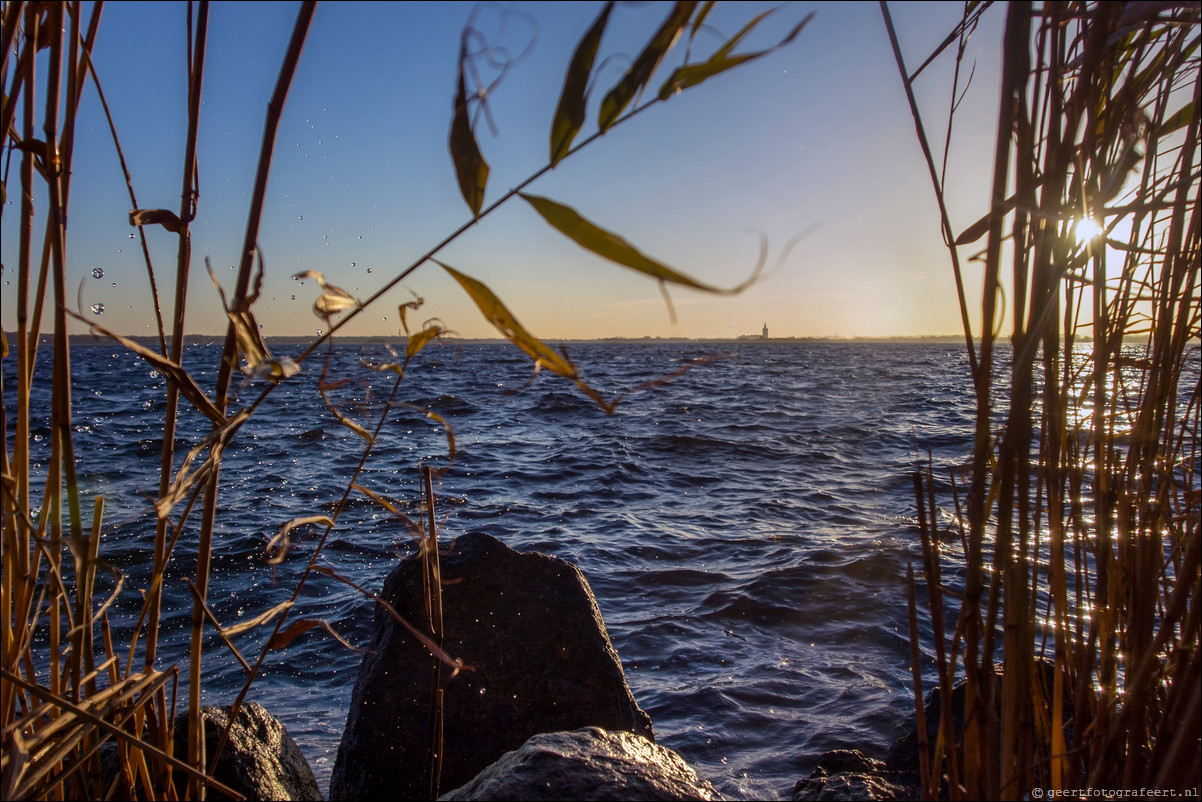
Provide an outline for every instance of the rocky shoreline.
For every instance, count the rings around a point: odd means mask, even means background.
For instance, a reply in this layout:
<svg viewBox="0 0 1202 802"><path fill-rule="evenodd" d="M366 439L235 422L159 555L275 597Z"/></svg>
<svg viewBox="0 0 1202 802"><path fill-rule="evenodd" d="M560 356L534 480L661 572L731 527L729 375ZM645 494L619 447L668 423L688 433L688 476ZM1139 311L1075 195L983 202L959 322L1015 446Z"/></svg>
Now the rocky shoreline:
<svg viewBox="0 0 1202 802"><path fill-rule="evenodd" d="M655 743L651 720L634 699L586 578L571 563L545 554L517 552L489 535L469 534L453 540L439 561L442 647L464 663L458 670L436 659L397 617L425 632L431 631L425 596L431 569L417 555L403 560L385 580L374 620L372 641L360 669L330 785L329 799L433 798L432 789L448 789L438 799L719 800L713 785L699 777L679 754ZM311 770L285 729L258 705L244 705L216 778L250 799L322 799ZM915 799L919 782L901 741L885 762L846 750L825 753L811 776L796 783L792 800ZM206 711L217 731L229 717L226 708Z"/></svg>

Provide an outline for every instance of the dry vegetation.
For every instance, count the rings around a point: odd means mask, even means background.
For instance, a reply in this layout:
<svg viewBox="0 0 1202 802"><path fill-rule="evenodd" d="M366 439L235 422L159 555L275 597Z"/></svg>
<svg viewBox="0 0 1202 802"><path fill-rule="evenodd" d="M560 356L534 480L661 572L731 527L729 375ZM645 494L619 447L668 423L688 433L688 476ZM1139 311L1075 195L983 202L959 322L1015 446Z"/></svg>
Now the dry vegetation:
<svg viewBox="0 0 1202 802"><path fill-rule="evenodd" d="M960 294L977 400L975 447L967 483L951 476L956 515L950 526L938 517L935 479L929 470L916 475L930 619L943 714L936 732L921 728L923 790L926 798L1021 799L1038 790L1141 789L1197 793L1200 783L1202 548L1199 477L1199 269L1202 216L1199 201L1199 8L1186 3L1015 3L1000 9L973 2L935 55L956 60L955 99L963 89L965 43L981 13L1005 13L1004 57L992 188L979 221L957 234L942 200L943 166L936 164L911 93L916 126L928 159ZM960 250L980 246L983 331L971 331L961 272ZM951 687L962 682L966 707L963 726L953 721ZM908 73L893 37L906 92L919 77ZM1009 352L998 348L1000 330L1012 330ZM923 693L915 640L916 701ZM956 102L947 121L951 138Z"/></svg>

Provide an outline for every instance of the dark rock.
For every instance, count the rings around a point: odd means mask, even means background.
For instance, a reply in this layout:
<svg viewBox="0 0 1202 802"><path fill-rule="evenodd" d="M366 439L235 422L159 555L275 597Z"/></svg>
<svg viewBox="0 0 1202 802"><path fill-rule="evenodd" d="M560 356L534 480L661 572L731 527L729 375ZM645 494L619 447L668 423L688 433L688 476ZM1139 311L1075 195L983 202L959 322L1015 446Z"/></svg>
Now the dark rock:
<svg viewBox="0 0 1202 802"><path fill-rule="evenodd" d="M713 787L699 777L676 752L653 743L642 736L624 732L606 732L593 726L575 731L538 735L486 768L467 784L441 796L440 800L657 800L713 800L719 798Z"/></svg>
<svg viewBox="0 0 1202 802"><path fill-rule="evenodd" d="M836 750L823 754L816 768L808 779L802 780L795 785L791 799L795 802L840 802L844 800L910 800L918 798L917 776L908 773L889 771L885 763L865 756L857 750Z"/></svg>
<svg viewBox="0 0 1202 802"><path fill-rule="evenodd" d="M442 557L444 649L474 668L449 679L444 667L441 682L444 693L442 788L455 788L471 780L478 772L534 735L592 726L653 737L650 718L636 705L588 584L575 565L547 555L516 552L491 536L470 533L453 541L448 555ZM429 798L430 718L434 657L382 608L376 611L372 645L360 668L330 785L330 799ZM409 621L427 632L420 560L410 557L389 575L381 595Z"/></svg>
<svg viewBox="0 0 1202 802"><path fill-rule="evenodd" d="M281 723L257 703L249 702L242 705L213 775L219 781L242 794L248 800L315 800L320 802L323 798L311 768L296 743ZM201 707L201 714L204 725L206 755L211 757L229 720L230 707ZM186 715L178 718L175 725L175 754L187 755L188 721ZM222 802L229 798L213 789L208 789L207 799ZM186 782L186 778L177 777L177 783Z"/></svg>

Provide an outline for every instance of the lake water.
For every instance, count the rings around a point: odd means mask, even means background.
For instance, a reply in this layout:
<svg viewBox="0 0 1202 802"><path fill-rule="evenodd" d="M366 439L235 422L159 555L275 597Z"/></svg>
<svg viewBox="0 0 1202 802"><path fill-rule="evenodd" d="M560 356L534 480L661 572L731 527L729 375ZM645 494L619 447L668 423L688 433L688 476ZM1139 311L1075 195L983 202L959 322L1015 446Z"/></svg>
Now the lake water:
<svg viewBox="0 0 1202 802"><path fill-rule="evenodd" d="M442 539L471 531L488 532L520 550L540 550L575 562L591 584L637 701L652 716L658 742L679 752L727 797L784 799L825 750L850 747L883 754L911 708L905 572L920 555L910 470L931 449L938 469L963 463L971 447L973 403L964 344L777 343L675 344L580 344L571 351L583 374L608 397L677 371L699 357L720 356L662 384L636 391L608 416L566 381L544 374L529 386L530 360L504 344L431 345L408 372L360 483L416 515L419 462L445 466L449 452L442 426L420 413L431 409L453 426L458 452L437 489ZM274 574L263 551L282 523L296 516L331 514L363 452L364 440L335 420L316 394L321 359L312 359L300 376L275 391L233 442L225 459L209 601L223 623L251 617L288 598L319 533L300 531L294 549ZM101 554L128 574L116 620L117 633L138 608L152 546L164 379L144 363L110 344L74 348L77 450L86 511L97 493L107 501ZM271 656L250 694L283 720L327 787L360 657L316 630ZM321 561L372 590L412 546L404 527L379 505L356 492L326 545ZM373 603L332 579L315 575L300 597L298 616L324 618L352 643L367 645ZM346 414L371 429L394 376L360 366L362 348L337 346L328 379L351 379L334 390ZM180 538L167 586L163 660L185 662L191 601L183 579L195 568L197 515ZM241 687L242 671L213 636L206 657L205 703L227 704ZM185 361L209 387L220 349L190 345ZM186 417L177 444L182 454L208 429L193 415ZM34 429L38 460L45 461L49 430L44 424ZM237 641L252 663L266 633ZM5 360L5 404L13 404L12 359ZM259 390L252 384L238 400L247 403Z"/></svg>

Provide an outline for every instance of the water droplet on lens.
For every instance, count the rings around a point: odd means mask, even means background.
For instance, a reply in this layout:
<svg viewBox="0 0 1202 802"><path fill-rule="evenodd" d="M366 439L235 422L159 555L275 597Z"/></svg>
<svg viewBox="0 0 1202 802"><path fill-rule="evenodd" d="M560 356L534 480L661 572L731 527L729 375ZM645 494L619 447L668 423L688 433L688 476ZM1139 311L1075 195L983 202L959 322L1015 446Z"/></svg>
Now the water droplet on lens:
<svg viewBox="0 0 1202 802"><path fill-rule="evenodd" d="M98 267L92 270L91 273L94 278L98 279L102 278L104 274L102 269Z"/></svg>
<svg viewBox="0 0 1202 802"><path fill-rule="evenodd" d="M130 234L129 232L128 238L133 239L137 238L135 234L131 232Z"/></svg>
<svg viewBox="0 0 1202 802"><path fill-rule="evenodd" d="M112 287L117 287L117 282L112 282Z"/></svg>
<svg viewBox="0 0 1202 802"><path fill-rule="evenodd" d="M354 267L356 266L356 262L352 261L351 264L352 267Z"/></svg>
<svg viewBox="0 0 1202 802"><path fill-rule="evenodd" d="M322 328L317 330L317 335L320 336L323 334Z"/></svg>
<svg viewBox="0 0 1202 802"><path fill-rule="evenodd" d="M367 270L366 272L370 274L371 272L372 274L372 268L367 268Z"/></svg>
<svg viewBox="0 0 1202 802"><path fill-rule="evenodd" d="M104 311L104 307L103 303L96 303L91 306L91 310L94 315L101 315Z"/></svg>
<svg viewBox="0 0 1202 802"><path fill-rule="evenodd" d="M291 297L292 300L296 300L296 295L293 294Z"/></svg>
<svg viewBox="0 0 1202 802"><path fill-rule="evenodd" d="M264 327L264 324L261 324L260 322L259 327L261 329L265 328Z"/></svg>

